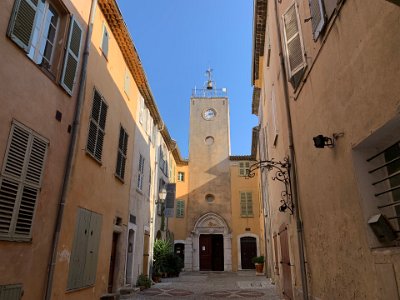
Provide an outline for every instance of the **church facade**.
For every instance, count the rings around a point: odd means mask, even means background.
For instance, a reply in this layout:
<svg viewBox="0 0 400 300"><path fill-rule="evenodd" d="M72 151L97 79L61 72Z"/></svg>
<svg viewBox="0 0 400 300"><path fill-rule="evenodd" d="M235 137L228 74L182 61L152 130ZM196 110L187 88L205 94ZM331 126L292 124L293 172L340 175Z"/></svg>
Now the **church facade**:
<svg viewBox="0 0 400 300"><path fill-rule="evenodd" d="M259 198L259 185L258 176L251 178L246 177L247 170L255 161L255 154L256 146L253 145L252 155L240 156L230 156L230 135L229 102L226 91L215 89L210 78L205 88L193 91L190 103L189 159L183 164L177 166L177 176L175 210L174 217L169 219L169 229L174 235L175 252L183 258L185 271L234 271L244 269L254 269L251 259L255 256L264 255L264 240L260 235L260 217L262 213Z"/></svg>

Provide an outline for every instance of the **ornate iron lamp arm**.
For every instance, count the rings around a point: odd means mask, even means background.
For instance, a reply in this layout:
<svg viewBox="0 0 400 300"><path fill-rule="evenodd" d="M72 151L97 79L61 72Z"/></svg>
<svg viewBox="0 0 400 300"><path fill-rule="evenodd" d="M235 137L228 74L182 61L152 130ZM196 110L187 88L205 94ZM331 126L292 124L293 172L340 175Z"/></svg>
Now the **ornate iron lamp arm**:
<svg viewBox="0 0 400 300"><path fill-rule="evenodd" d="M289 210L292 215L294 207L291 197L290 182L290 165L289 158L285 157L283 161L275 161L274 159L268 160L260 161L250 166L247 172L246 178L251 178L255 176L255 171L258 169L265 169L269 171L275 170L275 173L271 180L278 180L284 184L285 188L281 193L281 201L282 205L278 208L283 213L286 209L290 209Z"/></svg>

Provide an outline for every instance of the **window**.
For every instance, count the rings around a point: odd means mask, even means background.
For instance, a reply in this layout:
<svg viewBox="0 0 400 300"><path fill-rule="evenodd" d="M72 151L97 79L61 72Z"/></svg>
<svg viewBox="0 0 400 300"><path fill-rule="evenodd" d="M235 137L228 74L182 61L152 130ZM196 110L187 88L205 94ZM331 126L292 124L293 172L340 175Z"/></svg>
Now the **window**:
<svg viewBox="0 0 400 300"><path fill-rule="evenodd" d="M239 162L239 176L247 176L249 168L250 168L250 162L246 161L248 162Z"/></svg>
<svg viewBox="0 0 400 300"><path fill-rule="evenodd" d="M252 193L250 192L240 192L240 201L241 213L241 217L253 217L253 212L252 197Z"/></svg>
<svg viewBox="0 0 400 300"><path fill-rule="evenodd" d="M305 53L304 51L300 28L300 22L296 4L296 2L294 2L283 15L284 40L286 53L286 60L288 71L288 78L293 87L293 88L297 88L304 73L304 70L306 66Z"/></svg>
<svg viewBox="0 0 400 300"><path fill-rule="evenodd" d="M176 218L183 218L184 216L184 201L182 200L177 200L176 205L177 203L176 210Z"/></svg>
<svg viewBox="0 0 400 300"><path fill-rule="evenodd" d="M310 11L311 17L311 21L313 37L314 41L316 41L322 30L325 24L325 14L323 5L322 0L309 0Z"/></svg>
<svg viewBox="0 0 400 300"><path fill-rule="evenodd" d="M103 54L106 59L107 59L108 55L109 36L109 34L105 25L104 23L103 26L103 32L101 48Z"/></svg>
<svg viewBox="0 0 400 300"><path fill-rule="evenodd" d="M90 120L88 138L86 150L90 155L98 161L101 162L105 131L106 120L108 107L103 98L95 89L94 93L92 109Z"/></svg>
<svg viewBox="0 0 400 300"><path fill-rule="evenodd" d="M210 203L214 202L215 198L215 196L211 194L207 194L205 197L205 200L209 203Z"/></svg>
<svg viewBox="0 0 400 300"><path fill-rule="evenodd" d="M144 165L145 159L140 153L139 158L138 175L137 187L141 192L143 189L144 171Z"/></svg>
<svg viewBox="0 0 400 300"><path fill-rule="evenodd" d="M11 240L24 240L29 241L31 238L31 230L36 206L42 183L43 170L47 154L48 145L48 141L21 124L13 122L11 129L0 178L0 239Z"/></svg>
<svg viewBox="0 0 400 300"><path fill-rule="evenodd" d="M160 145L159 155L160 159L159 162L159 166L165 176L169 175L168 174L168 164L166 156L166 151L162 145Z"/></svg>
<svg viewBox="0 0 400 300"><path fill-rule="evenodd" d="M139 99L139 121L142 125L144 121L144 100L142 96L140 96Z"/></svg>
<svg viewBox="0 0 400 300"><path fill-rule="evenodd" d="M99 245L101 234L102 215L85 209L79 208L78 210L76 226L73 244L69 266L68 282L67 287L68 290L77 289L95 284Z"/></svg>
<svg viewBox="0 0 400 300"><path fill-rule="evenodd" d="M25 51L30 59L48 71L55 77L57 72L57 67L61 56L55 54L62 51L64 45L57 42L63 34L61 31L62 15L68 14L64 10L61 15L55 5L56 1L42 0L16 0L10 21L7 34L15 43ZM73 90L74 83L80 55L80 49L82 37L82 29L76 20L71 18L69 33L66 48L63 68L60 83L63 88L71 95Z"/></svg>
<svg viewBox="0 0 400 300"><path fill-rule="evenodd" d="M183 182L185 178L183 177L185 177L185 173L183 172L178 172L178 181L182 181Z"/></svg>
<svg viewBox="0 0 400 300"><path fill-rule="evenodd" d="M126 161L127 157L127 153L128 135L123 127L121 125L120 130L119 138L118 151L117 157L116 172L116 176L120 178L120 179L124 179Z"/></svg>
<svg viewBox="0 0 400 300"><path fill-rule="evenodd" d="M362 211L364 218L364 224L368 241L371 248L399 246L400 244L400 144L398 132L400 131L400 118L396 116L353 148L353 154L354 168L356 173Z"/></svg>

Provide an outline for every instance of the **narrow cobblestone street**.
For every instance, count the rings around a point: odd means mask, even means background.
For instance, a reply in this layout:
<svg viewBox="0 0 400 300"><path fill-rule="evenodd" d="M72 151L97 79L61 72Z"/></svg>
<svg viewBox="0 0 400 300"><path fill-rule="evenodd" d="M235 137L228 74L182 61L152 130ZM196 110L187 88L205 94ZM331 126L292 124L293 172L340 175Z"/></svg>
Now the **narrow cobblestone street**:
<svg viewBox="0 0 400 300"><path fill-rule="evenodd" d="M153 299L151 298L162 299L180 298L189 299L217 299L224 298L261 299L276 300L280 299L276 292L274 285L269 282L264 276L255 276L255 271L241 271L237 272L182 272L180 276L176 278L164 278L161 283L154 284L151 288L138 293L132 299Z"/></svg>

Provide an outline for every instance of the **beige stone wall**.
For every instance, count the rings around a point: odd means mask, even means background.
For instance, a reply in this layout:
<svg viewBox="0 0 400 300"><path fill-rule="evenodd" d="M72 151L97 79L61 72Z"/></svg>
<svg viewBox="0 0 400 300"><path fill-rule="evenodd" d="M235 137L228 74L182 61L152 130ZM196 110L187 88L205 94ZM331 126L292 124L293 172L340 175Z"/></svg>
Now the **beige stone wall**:
<svg viewBox="0 0 400 300"><path fill-rule="evenodd" d="M12 122L16 120L47 139L49 143L47 159L45 163L41 189L36 204L36 210L32 227L32 242L20 242L0 241L1 262L0 267L0 285L13 284L19 283L23 285L24 299L43 299L47 276L47 270L50 259L57 211L65 169L66 158L70 139L68 128L72 123L76 100L77 89L75 85L74 95L70 96L59 85L59 78L62 65L55 67L56 79L49 75L27 57L26 53L13 42L6 34L13 7L15 1L3 1L0 13L0 51L2 58L2 64L0 70L0 101L1 105L0 114L0 165L2 167ZM89 2L62 0L68 12L75 16L85 32L90 6ZM64 44L68 29L65 24L69 16L61 14L60 43ZM62 62L63 51L61 45L57 50L57 61ZM60 123L55 118L57 109L62 113L62 118Z"/></svg>
<svg viewBox="0 0 400 300"><path fill-rule="evenodd" d="M103 25L105 20L101 10L97 7L91 43L91 51L88 64L88 74L85 93L85 99L79 133L78 149L74 164L71 184L66 204L59 247L59 253L70 255L74 237L74 230L76 226L76 214L79 207L88 209L102 215L102 226L99 250L96 280L95 286L71 292L65 293L69 267L69 261L63 256L59 255L57 262L53 292L53 298L62 299L79 299L98 298L107 291L108 279L112 241L115 220L116 216L122 219L122 231L119 236L117 248L115 287L120 287L123 283L125 273L124 268L125 260L130 188L130 184L132 172L135 135L137 103L139 92L132 78L131 83L131 94L127 95L124 91L124 77L127 68L119 48L110 30L109 49L107 60L103 55L100 48L102 39ZM108 105L108 109L103 150L103 155L101 164L90 157L85 151L87 140L88 128L94 88L100 92ZM121 124L129 134L125 179L123 183L114 176L118 147L119 131Z"/></svg>
<svg viewBox="0 0 400 300"><path fill-rule="evenodd" d="M354 148L383 125L398 116L400 87L397 83L400 67L400 61L397 54L400 44L400 40L396 30L400 14L398 7L386 1L345 1L337 16L317 42L313 41L310 23L301 23L302 34L305 46L307 65L304 81L296 91L289 87L289 98L292 117L300 204L299 208L304 223L305 245L310 295L320 299L394 299L398 297L399 259L397 247L384 250L372 249L367 237L371 235L362 211L363 201L359 191L357 166L354 162ZM282 86L287 80L280 76L274 8L273 2L268 9L268 22L271 40L271 62L268 68L265 61L262 68L264 80L258 84L263 89L260 101L260 121L267 132L272 121L269 115L270 109L271 89L275 89L279 135L275 147L271 133L267 133L269 157L280 160L288 153L286 119ZM301 282L297 240L294 219L287 213L283 214L278 211L280 186L269 178L266 183L269 193L272 234L278 232L282 224L288 225L292 276L295 294L301 291ZM343 131L344 136L338 139L334 149L315 149L312 138L320 133L327 136ZM309 16L309 1L297 1L301 20ZM283 1L277 7L280 16L293 1ZM280 275L275 274L274 279L282 290L283 277L280 269Z"/></svg>

